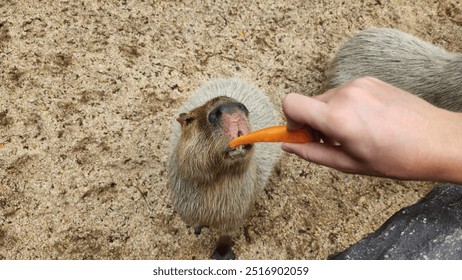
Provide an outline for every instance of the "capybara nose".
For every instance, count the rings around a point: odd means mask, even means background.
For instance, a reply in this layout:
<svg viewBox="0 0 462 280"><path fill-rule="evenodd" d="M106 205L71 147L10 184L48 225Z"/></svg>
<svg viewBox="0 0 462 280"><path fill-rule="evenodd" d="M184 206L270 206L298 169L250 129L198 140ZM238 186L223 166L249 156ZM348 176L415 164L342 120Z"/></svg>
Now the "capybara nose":
<svg viewBox="0 0 462 280"><path fill-rule="evenodd" d="M239 112L243 112L247 117L249 112L248 110L244 104L237 102L232 102L230 103L225 103L218 106L211 111L208 116L208 119L210 123L215 125L219 124L224 113L225 114L231 114Z"/></svg>

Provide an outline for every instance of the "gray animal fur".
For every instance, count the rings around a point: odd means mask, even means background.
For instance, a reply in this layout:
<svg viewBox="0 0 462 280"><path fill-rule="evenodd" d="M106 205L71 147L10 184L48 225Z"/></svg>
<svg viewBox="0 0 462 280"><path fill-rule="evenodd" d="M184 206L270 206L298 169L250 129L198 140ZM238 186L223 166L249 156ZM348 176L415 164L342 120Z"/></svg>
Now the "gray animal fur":
<svg viewBox="0 0 462 280"><path fill-rule="evenodd" d="M185 222L192 226L208 226L215 227L223 233L228 233L241 226L253 204L256 195L264 188L272 171L280 156L280 148L278 144L270 143L256 143L248 171L246 176L230 179L227 172L219 175L221 179L205 183L188 181L178 173L178 163L182 158L176 158L175 151L181 135L181 127L176 121L172 125L170 156L168 169L173 202L176 209ZM234 78L212 80L197 90L179 110L178 114L190 111L201 106L215 97L226 96L233 98L246 106L249 111L249 117L250 127L255 130L270 126L277 125L276 111L268 97L260 89L241 80ZM209 149L206 142L201 145L195 145L195 149ZM195 170L205 175L217 171L212 169L210 170ZM195 164L191 162L191 167Z"/></svg>
<svg viewBox="0 0 462 280"><path fill-rule="evenodd" d="M375 28L361 32L349 40L340 48L335 56L327 73L329 86L335 87L357 78L365 76L372 76L415 94L435 105L449 110L462 111L462 53L451 53L447 51L408 34L394 29L382 28Z"/></svg>

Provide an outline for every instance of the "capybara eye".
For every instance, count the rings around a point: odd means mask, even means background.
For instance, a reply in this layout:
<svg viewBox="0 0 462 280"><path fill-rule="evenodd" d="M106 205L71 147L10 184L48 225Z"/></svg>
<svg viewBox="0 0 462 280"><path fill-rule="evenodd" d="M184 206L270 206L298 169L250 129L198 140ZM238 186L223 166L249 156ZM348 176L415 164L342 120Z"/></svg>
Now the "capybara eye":
<svg viewBox="0 0 462 280"><path fill-rule="evenodd" d="M185 119L185 121L186 125L187 125L191 124L194 120L194 118L193 117L189 117Z"/></svg>

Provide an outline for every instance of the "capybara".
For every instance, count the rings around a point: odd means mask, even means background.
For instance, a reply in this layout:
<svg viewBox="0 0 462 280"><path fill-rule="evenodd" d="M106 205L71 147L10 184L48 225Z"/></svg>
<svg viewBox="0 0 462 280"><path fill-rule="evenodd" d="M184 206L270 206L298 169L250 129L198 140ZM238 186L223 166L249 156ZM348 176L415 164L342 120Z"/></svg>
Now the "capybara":
<svg viewBox="0 0 462 280"><path fill-rule="evenodd" d="M203 226L217 229L220 234L212 259L231 259L235 258L232 248L233 243L230 234L244 224L258 194L265 186L272 171L280 156L280 146L273 143L262 143L242 145L232 150L228 145L229 141L250 131L278 124L274 107L268 97L257 87L235 78L212 80L194 93L180 109L173 127L171 137L171 150L168 168L169 180L174 208L187 225L195 227L197 234Z"/></svg>

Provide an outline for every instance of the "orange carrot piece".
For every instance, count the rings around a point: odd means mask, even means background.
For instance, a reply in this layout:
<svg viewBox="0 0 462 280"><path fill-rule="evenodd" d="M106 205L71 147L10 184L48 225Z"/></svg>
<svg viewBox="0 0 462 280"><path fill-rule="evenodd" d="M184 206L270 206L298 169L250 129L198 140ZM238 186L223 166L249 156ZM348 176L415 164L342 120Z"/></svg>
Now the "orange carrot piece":
<svg viewBox="0 0 462 280"><path fill-rule="evenodd" d="M299 143L306 143L312 141L313 137L305 130L287 130L287 126L274 126L254 131L234 139L229 143L230 148L234 148L240 145L258 142L276 142Z"/></svg>

